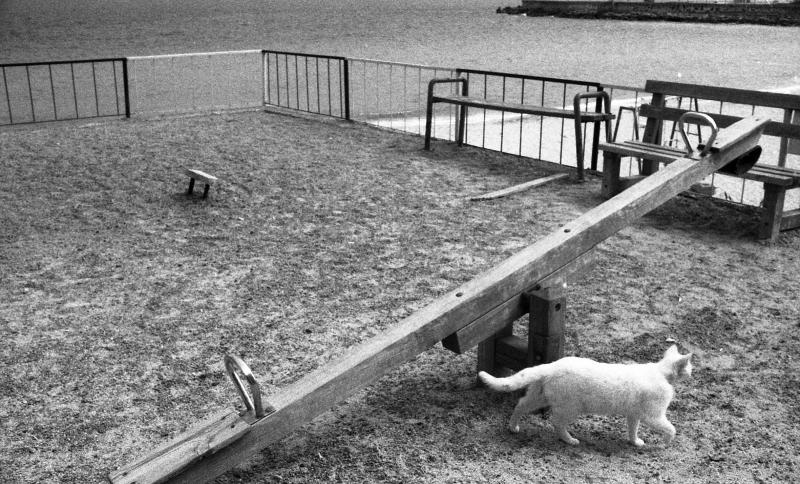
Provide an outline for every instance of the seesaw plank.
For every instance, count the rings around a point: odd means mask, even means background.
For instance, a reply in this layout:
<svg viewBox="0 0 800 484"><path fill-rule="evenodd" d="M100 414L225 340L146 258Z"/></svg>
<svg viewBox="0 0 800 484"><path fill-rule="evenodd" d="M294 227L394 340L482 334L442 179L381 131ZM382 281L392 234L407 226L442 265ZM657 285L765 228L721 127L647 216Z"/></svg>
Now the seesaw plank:
<svg viewBox="0 0 800 484"><path fill-rule="evenodd" d="M747 118L720 132L715 143L717 152L701 159L681 158L627 190L589 211L491 269L443 296L401 321L393 328L349 350L345 356L312 372L300 380L268 398L277 411L252 423L249 430L228 446L195 460L170 482L206 482L234 467L264 447L279 440L401 364L409 361L441 340L515 297L533 284L555 273L639 217L649 212L755 146L768 119ZM158 467L151 459L145 458L139 462L153 467ZM135 472L136 464L128 467L130 472ZM219 419L229 412L220 412Z"/></svg>

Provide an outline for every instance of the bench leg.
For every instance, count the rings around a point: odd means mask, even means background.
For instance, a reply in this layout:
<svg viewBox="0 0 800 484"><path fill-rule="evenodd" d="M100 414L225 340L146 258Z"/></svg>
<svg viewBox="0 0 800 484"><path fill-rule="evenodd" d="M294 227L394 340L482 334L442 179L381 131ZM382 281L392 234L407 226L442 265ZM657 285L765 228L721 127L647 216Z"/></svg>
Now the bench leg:
<svg viewBox="0 0 800 484"><path fill-rule="evenodd" d="M764 198L762 215L759 230L759 239L766 239L775 240L779 235L781 228L785 195L785 187L764 183Z"/></svg>
<svg viewBox="0 0 800 484"><path fill-rule="evenodd" d="M209 192L210 186L209 184L208 184L206 184L204 188L204 192L202 198L206 199Z"/></svg>
<svg viewBox="0 0 800 484"><path fill-rule="evenodd" d="M574 126L575 124L576 157L577 167L577 175L578 181L584 181L584 154L583 145L582 124L580 115L579 114L575 116Z"/></svg>
<svg viewBox="0 0 800 484"><path fill-rule="evenodd" d="M430 151L432 124L433 99L432 101L433 93L433 86L429 86L428 94L427 98L426 117L424 149Z"/></svg>
<svg viewBox="0 0 800 484"><path fill-rule="evenodd" d="M620 178L620 173L621 157L617 154L609 152L604 152L603 178L601 195L605 198L610 198L612 197L621 191Z"/></svg>
<svg viewBox="0 0 800 484"><path fill-rule="evenodd" d="M194 178L190 178L189 186L187 191L187 195L191 195L193 192L195 182Z"/></svg>

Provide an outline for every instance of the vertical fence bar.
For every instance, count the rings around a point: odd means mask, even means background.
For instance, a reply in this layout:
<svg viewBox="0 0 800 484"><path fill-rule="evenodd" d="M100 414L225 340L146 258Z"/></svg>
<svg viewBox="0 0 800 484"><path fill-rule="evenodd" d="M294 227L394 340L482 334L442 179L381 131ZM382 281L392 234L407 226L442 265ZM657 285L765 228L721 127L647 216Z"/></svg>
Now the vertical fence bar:
<svg viewBox="0 0 800 484"><path fill-rule="evenodd" d="M280 74L279 56L276 52L275 57L275 71L276 79L277 101L277 105L280 106L281 104L281 99L280 78L279 80Z"/></svg>
<svg viewBox="0 0 800 484"><path fill-rule="evenodd" d="M100 113L99 110L99 99L98 95L96 75L95 62L91 62L92 70L93 87L95 99L96 114L99 118Z"/></svg>
<svg viewBox="0 0 800 484"><path fill-rule="evenodd" d="M331 86L330 63L330 58L328 58L326 65L327 80L328 108L328 114L332 116L332 109L331 90Z"/></svg>
<svg viewBox="0 0 800 484"><path fill-rule="evenodd" d="M75 81L74 63L70 63L71 79L72 83L73 97L75 109L75 117L76 119L80 117L79 115L77 97L77 93Z"/></svg>
<svg viewBox="0 0 800 484"><path fill-rule="evenodd" d="M296 102L296 109L300 111L299 94L300 91L299 86L299 72L298 68L299 56L295 55L294 57L295 77Z"/></svg>
<svg viewBox="0 0 800 484"><path fill-rule="evenodd" d="M542 146L543 138L544 118L541 114L539 117L540 122L539 125L539 142L538 159L542 159ZM545 100L545 87L546 85L544 80L542 80L541 89L541 96L540 105L544 108Z"/></svg>
<svg viewBox="0 0 800 484"><path fill-rule="evenodd" d="M305 76L305 85L306 97L307 111L311 113L310 100L309 81L308 60L308 56L304 56L305 62L304 61Z"/></svg>
<svg viewBox="0 0 800 484"><path fill-rule="evenodd" d="M115 107L116 113L118 115L120 114L119 101L119 93L117 73L117 61L112 61L112 72L114 80Z"/></svg>
<svg viewBox="0 0 800 484"><path fill-rule="evenodd" d="M55 96L55 92L52 73L52 65L48 63L48 68L49 78L51 89L51 97L53 106L54 114L54 120L58 120L57 108Z"/></svg>
<svg viewBox="0 0 800 484"><path fill-rule="evenodd" d="M316 83L317 105L317 113L321 113L321 99L320 95L319 72L319 59L317 56L316 60L316 64L315 68L316 74L315 73Z"/></svg>
<svg viewBox="0 0 800 484"><path fill-rule="evenodd" d="M262 107L267 103L269 98L268 79L269 74L267 68L267 53L262 50L261 55L262 92Z"/></svg>
<svg viewBox="0 0 800 484"><path fill-rule="evenodd" d="M9 123L13 125L13 116L10 102L10 98L7 79L6 70L5 66L2 67L4 89L6 96L6 100L9 116Z"/></svg>
<svg viewBox="0 0 800 484"><path fill-rule="evenodd" d="M32 87L30 77L30 71L29 66L26 65L26 71L28 90L29 94L29 98L33 122L36 122L36 117L33 99Z"/></svg>
<svg viewBox="0 0 800 484"><path fill-rule="evenodd" d="M520 113L520 119L519 140L519 144L518 155L520 156L522 155L523 135L523 121L524 115ZM525 78L522 79L521 90L520 103L524 105L525 85Z"/></svg>
<svg viewBox="0 0 800 484"><path fill-rule="evenodd" d="M501 111L501 123L500 128L501 126L500 137L500 147L499 151L503 154L504 137L505 129L505 111ZM503 102L505 102L506 96L506 83L507 77L502 75L501 93L502 91L501 98Z"/></svg>
<svg viewBox="0 0 800 484"><path fill-rule="evenodd" d="M343 59L342 62L344 82L344 96L345 120L351 120L350 95L350 84L349 63L348 59Z"/></svg>
<svg viewBox="0 0 800 484"><path fill-rule="evenodd" d="M130 102L129 85L130 87L129 79L128 58L124 58L122 63L123 71L123 86L125 113L126 118L130 118L131 114Z"/></svg>
<svg viewBox="0 0 800 484"><path fill-rule="evenodd" d="M482 143L481 147L485 149L486 129L486 109L483 109L482 118L483 118L482 127ZM483 81L483 93L484 99L487 99L488 76L485 73L483 76L484 83Z"/></svg>

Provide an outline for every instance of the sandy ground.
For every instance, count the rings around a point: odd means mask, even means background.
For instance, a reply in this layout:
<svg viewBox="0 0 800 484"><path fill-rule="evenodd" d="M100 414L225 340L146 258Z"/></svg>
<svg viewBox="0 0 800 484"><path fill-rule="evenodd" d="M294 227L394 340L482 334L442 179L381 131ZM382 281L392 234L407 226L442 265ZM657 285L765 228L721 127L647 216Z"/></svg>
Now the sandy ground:
<svg viewBox="0 0 800 484"><path fill-rule="evenodd" d="M0 193L0 482L96 482L208 414L239 403L221 363L226 352L241 355L253 369L268 395L385 329L438 295L477 275L600 202L598 179L581 184L563 180L504 199L471 203L467 197L554 173L556 166L437 142L434 153L421 151L422 139L352 124L267 113L247 113L35 127L0 131L3 189ZM457 355L436 346L218 480L226 482L784 482L800 480L798 413L800 328L800 232L785 233L773 244L755 241L755 211L682 195L599 245L599 264L568 288L566 353L608 361L656 361L672 339L694 355L695 377L679 385L668 414L679 434L668 448L646 428L644 450L626 444L623 418L585 416L572 429L583 444L574 448L556 441L546 417L530 416L517 436L504 429L516 398L475 386L475 352ZM208 200L186 197L182 166L200 168L221 178Z"/></svg>

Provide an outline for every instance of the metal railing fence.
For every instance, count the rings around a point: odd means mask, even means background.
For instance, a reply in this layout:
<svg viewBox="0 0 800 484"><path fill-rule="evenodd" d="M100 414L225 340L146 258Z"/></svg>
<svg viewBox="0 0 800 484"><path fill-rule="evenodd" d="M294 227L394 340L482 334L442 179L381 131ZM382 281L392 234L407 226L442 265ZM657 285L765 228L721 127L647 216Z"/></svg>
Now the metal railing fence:
<svg viewBox="0 0 800 484"><path fill-rule="evenodd" d="M310 113L324 115L346 119L350 119L350 97L348 61L343 57L263 50L262 54L263 74L263 102L266 104Z"/></svg>
<svg viewBox="0 0 800 484"><path fill-rule="evenodd" d="M638 106L650 101L650 94L639 88L586 81L470 69L444 67L269 50L239 51L0 65L0 126L86 118L191 112L272 106L349 120L417 135L424 134L428 83L433 79L462 77L468 81L469 96L571 110L575 94L602 89L611 95L611 110L615 117L613 133L616 140L639 139L647 120L638 118ZM575 167L576 163L574 124L567 120L536 115L512 114L470 107L465 132L465 143L473 146ZM670 97L667 105L736 116L762 115L784 123L793 115L782 109ZM705 181L715 188L715 196L741 204L760 205L762 192L758 183L715 173ZM800 155L787 153L786 141L766 134L762 139L762 163L800 168ZM432 135L439 140L455 140L457 107L443 103L434 105ZM602 171L602 157L591 158L591 129L597 130L601 140L603 131L589 122L583 126L584 159L591 160L590 169ZM664 122L662 140L677 147L680 139L673 123ZM639 174L640 160L626 159L622 174ZM694 126L689 131L696 141L702 141L705 128ZM437 86L454 94L458 84L450 83ZM584 110L597 110L594 101L585 100ZM793 197L790 203L800 205Z"/></svg>
<svg viewBox="0 0 800 484"><path fill-rule="evenodd" d="M438 77L456 77L455 68L439 67L365 59L347 59L350 66L350 83L351 119L357 121L384 128L421 135L425 130L425 113L428 81ZM454 139L454 110L451 110L433 126L434 135L446 139Z"/></svg>
<svg viewBox="0 0 800 484"><path fill-rule="evenodd" d="M0 125L12 125L56 121L130 115L130 102L128 80L128 64L125 58L5 64L0 65Z"/></svg>

